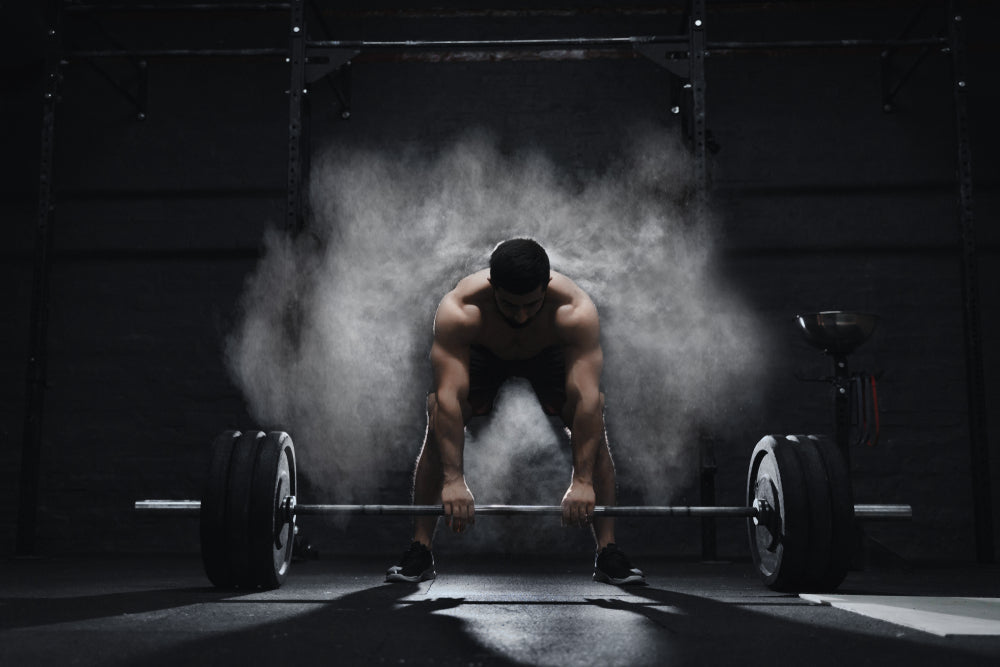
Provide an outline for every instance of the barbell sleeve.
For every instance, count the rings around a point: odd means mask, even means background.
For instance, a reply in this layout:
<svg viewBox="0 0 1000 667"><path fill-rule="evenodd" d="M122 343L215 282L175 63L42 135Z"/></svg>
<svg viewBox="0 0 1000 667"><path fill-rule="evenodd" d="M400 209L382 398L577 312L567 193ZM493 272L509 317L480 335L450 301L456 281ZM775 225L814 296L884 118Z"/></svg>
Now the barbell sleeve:
<svg viewBox="0 0 1000 667"><path fill-rule="evenodd" d="M863 520L907 520L912 519L912 507L907 504L854 504L854 515L856 519Z"/></svg>

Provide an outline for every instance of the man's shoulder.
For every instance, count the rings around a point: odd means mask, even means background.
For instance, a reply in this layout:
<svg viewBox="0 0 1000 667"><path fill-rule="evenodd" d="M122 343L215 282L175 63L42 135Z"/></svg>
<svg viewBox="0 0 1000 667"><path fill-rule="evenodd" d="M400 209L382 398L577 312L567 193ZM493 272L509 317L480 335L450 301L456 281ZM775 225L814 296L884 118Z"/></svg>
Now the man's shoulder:
<svg viewBox="0 0 1000 667"><path fill-rule="evenodd" d="M552 272L552 279L549 286L549 290L555 305L566 312L581 315L592 313L596 316L596 308L587 292L575 282L563 274Z"/></svg>
<svg viewBox="0 0 1000 667"><path fill-rule="evenodd" d="M482 271L467 276L459 281L455 287L442 298L439 310L444 309L456 316L463 312L467 316L475 315L481 308L485 299L489 298L490 290L487 271Z"/></svg>
<svg viewBox="0 0 1000 667"><path fill-rule="evenodd" d="M556 301L555 322L557 329L572 342L582 337L586 339L597 333L600 327L597 309L590 297L578 284L564 275L553 272L553 279L550 286Z"/></svg>
<svg viewBox="0 0 1000 667"><path fill-rule="evenodd" d="M449 294L465 300L473 300L477 299L490 290L489 275L489 269L484 269L466 276L459 281Z"/></svg>
<svg viewBox="0 0 1000 667"><path fill-rule="evenodd" d="M445 339L453 341L468 340L474 337L482 323L481 303L484 286L488 288L488 282L478 274L473 274L461 280L456 287L445 295L439 304L435 318L434 331L436 339Z"/></svg>

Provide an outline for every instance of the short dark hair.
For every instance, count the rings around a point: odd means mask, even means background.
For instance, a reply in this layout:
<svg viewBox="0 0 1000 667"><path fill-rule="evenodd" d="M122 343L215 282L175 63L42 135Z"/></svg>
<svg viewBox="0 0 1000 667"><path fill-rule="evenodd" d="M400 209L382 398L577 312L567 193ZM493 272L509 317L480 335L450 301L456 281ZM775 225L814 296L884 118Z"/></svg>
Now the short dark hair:
<svg viewBox="0 0 1000 667"><path fill-rule="evenodd" d="M502 242L495 247L490 258L490 280L492 285L517 295L526 294L539 287L546 290L550 277L550 265L547 253L537 242L529 238L514 238Z"/></svg>

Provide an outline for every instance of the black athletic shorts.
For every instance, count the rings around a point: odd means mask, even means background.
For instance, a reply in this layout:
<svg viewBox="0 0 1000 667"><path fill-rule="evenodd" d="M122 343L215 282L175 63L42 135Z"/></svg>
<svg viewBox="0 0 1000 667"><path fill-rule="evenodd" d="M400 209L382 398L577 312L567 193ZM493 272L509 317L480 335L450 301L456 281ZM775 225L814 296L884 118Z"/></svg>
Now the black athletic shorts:
<svg viewBox="0 0 1000 667"><path fill-rule="evenodd" d="M471 346L469 376L470 378L469 401L474 417L490 413L501 384L511 377L519 377L528 379L545 413L552 416L560 416L566 400L566 374L564 348L560 346L553 346L545 349L535 357L523 360L502 360L482 346Z"/></svg>

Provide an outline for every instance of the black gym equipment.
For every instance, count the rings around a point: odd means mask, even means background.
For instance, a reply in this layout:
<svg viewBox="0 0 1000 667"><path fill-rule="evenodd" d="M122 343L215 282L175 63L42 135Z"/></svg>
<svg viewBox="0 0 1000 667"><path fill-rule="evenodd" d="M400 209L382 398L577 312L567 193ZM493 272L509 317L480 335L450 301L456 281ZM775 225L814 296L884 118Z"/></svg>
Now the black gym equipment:
<svg viewBox="0 0 1000 667"><path fill-rule="evenodd" d="M295 498L296 480L294 448L290 437L284 432L252 432L225 431L211 445L208 478L199 509L202 559L208 578L217 587L278 588L287 575L292 555L296 519L286 511L286 499Z"/></svg>
<svg viewBox="0 0 1000 667"><path fill-rule="evenodd" d="M847 355L870 337L878 322L874 315L836 311L797 316L797 322L807 341L834 358L835 442L816 435L767 435L752 450L746 488L746 506L596 506L594 516L745 518L752 561L764 584L777 591L832 591L840 585L849 569L859 534L857 520L912 518L910 505L854 505L846 438L851 419L846 407ZM276 588L286 579L291 560L298 515L329 514L414 516L445 514L442 505L310 505L297 503L295 454L291 438L286 432L225 431L214 440L210 449L208 478L202 501L150 500L135 502L136 510L161 512L200 513L202 557L207 575L214 585L224 588ZM561 506L476 505L476 515L562 515Z"/></svg>
<svg viewBox="0 0 1000 667"><path fill-rule="evenodd" d="M752 452L747 485L747 506L596 506L594 516L669 517L673 516L746 518L753 562L765 584L776 590L833 590L844 580L853 552L855 519L910 519L912 512L908 505L854 505L846 465L833 443L820 437L768 435L759 442ZM310 505L297 503L295 454L291 437L285 432L225 431L213 441L210 452L208 478L202 500L147 500L134 503L137 511L200 513L202 556L207 575L214 585L223 588L273 589L283 584L290 566L298 515L331 514L374 515L444 515L442 505ZM561 506L481 505L475 508L476 515L562 515Z"/></svg>

